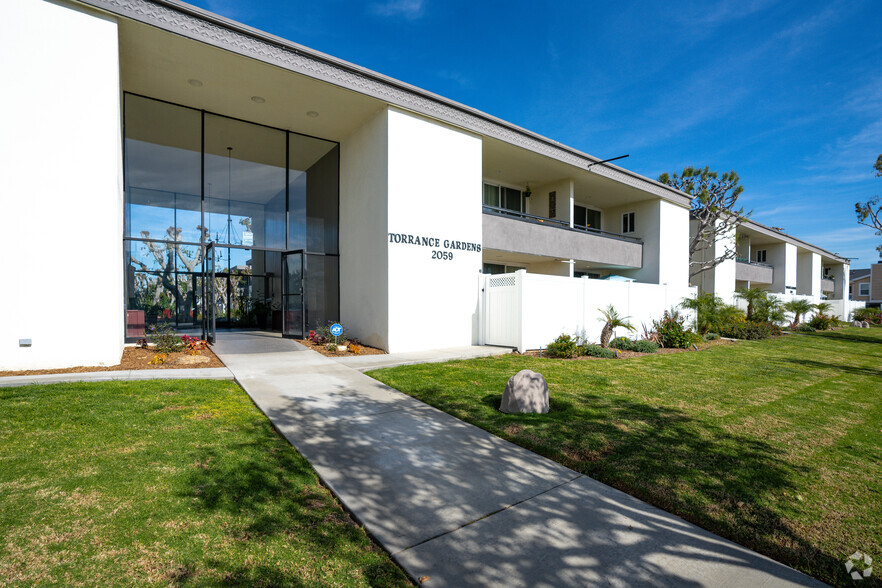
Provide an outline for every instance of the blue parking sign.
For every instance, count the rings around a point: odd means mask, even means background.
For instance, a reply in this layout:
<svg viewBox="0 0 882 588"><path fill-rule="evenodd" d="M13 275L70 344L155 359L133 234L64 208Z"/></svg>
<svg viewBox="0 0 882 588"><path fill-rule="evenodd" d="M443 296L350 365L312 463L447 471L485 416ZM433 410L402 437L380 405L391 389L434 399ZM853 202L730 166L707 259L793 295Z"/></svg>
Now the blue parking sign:
<svg viewBox="0 0 882 588"><path fill-rule="evenodd" d="M330 328L330 334L336 337L340 336L343 332L343 328L341 324L337 323L334 323Z"/></svg>

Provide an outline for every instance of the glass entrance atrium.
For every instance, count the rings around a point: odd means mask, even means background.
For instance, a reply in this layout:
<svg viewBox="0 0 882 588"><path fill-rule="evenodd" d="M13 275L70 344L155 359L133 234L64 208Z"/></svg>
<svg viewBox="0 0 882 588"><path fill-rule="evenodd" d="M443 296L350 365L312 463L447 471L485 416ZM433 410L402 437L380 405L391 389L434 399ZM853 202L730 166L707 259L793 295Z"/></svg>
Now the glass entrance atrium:
<svg viewBox="0 0 882 588"><path fill-rule="evenodd" d="M206 307L213 304L219 328L253 328L281 330L283 293L282 254L302 251L303 322L308 329L339 317L338 213L339 205L339 145L331 142L133 94L125 94L125 212L124 257L126 265L127 338L136 338L142 329L163 321L178 329L199 328ZM205 284L205 255L207 243L214 243L214 282Z"/></svg>

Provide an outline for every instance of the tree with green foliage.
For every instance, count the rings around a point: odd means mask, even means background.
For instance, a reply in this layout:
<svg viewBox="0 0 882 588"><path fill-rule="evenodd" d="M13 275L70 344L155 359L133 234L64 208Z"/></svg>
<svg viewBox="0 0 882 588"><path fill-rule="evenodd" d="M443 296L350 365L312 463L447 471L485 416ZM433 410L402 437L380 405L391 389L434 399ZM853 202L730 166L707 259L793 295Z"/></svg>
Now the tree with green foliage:
<svg viewBox="0 0 882 588"><path fill-rule="evenodd" d="M690 265L689 274L690 278L715 267L721 263L736 257L735 242L731 239L737 225L751 215L741 207L737 207L738 198L744 189L739 184L740 178L735 171L719 174L708 167L702 168L686 167L681 174L672 174L662 173L657 180L691 196L690 218L698 223L697 230L690 240L689 247ZM696 253L714 249L715 244L722 239L726 244L723 254L708 259L706 255L698 257Z"/></svg>
<svg viewBox="0 0 882 588"><path fill-rule="evenodd" d="M801 316L805 315L815 309L815 305L804 299L795 299L789 301L783 305L784 310L794 314L794 324L799 324Z"/></svg>
<svg viewBox="0 0 882 588"><path fill-rule="evenodd" d="M857 202L855 205L855 212L857 217L858 223L869 227L875 230L877 235L882 235L882 201L878 195L864 202ZM882 177L882 154L880 154L877 159L874 165L876 172L876 177ZM882 245L878 245L877 249L882 257Z"/></svg>
<svg viewBox="0 0 882 588"><path fill-rule="evenodd" d="M605 309L597 309L603 315L600 320L604 320L605 324L601 332L600 341L601 347L608 348L611 337L615 328L620 327L625 328L631 331L635 330L634 326L626 320L631 317L621 317L611 304Z"/></svg>
<svg viewBox="0 0 882 588"><path fill-rule="evenodd" d="M822 301L814 305L814 309L816 310L818 314L825 315L832 309L832 305L830 303Z"/></svg>

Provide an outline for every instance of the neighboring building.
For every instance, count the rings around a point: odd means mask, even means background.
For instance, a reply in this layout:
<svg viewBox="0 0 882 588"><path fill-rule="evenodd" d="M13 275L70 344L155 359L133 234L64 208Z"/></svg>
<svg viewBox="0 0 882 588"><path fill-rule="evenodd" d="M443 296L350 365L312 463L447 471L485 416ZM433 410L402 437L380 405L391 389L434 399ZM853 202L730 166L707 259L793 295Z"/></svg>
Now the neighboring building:
<svg viewBox="0 0 882 588"><path fill-rule="evenodd" d="M872 264L869 269L857 269L852 271L850 281L849 296L851 300L864 302L869 307L878 307L882 306L882 263Z"/></svg>
<svg viewBox="0 0 882 588"><path fill-rule="evenodd" d="M826 301L833 305L834 313L846 321L854 306L848 304L848 290L850 266L848 259L775 229L747 219L737 226L734 235L727 240L720 240L714 251L706 250L698 253L697 258L702 259L719 256L727 248L735 247L738 256L694 277L693 282L702 292L712 292L727 301L737 301L734 292L741 287L759 288L775 294L783 300L800 297L815 303ZM696 221L692 221L691 229L693 234L697 229Z"/></svg>
<svg viewBox="0 0 882 588"><path fill-rule="evenodd" d="M390 78L173 0L21 0L6 7L0 33L3 77L19 88L0 97L5 172L0 178L5 218L15 219L0 236L0 251L15 252L4 264L17 278L0 291L0 304L9 311L0 327L0 370L118 363L124 341L137 340L151 323L165 319L181 330L226 327L272 328L297 337L316 325L339 319L364 342L393 352L481 343L480 274L525 267L531 274L604 277L613 274L671 288L672 298L687 290L688 197L669 187L473 109Z"/></svg>

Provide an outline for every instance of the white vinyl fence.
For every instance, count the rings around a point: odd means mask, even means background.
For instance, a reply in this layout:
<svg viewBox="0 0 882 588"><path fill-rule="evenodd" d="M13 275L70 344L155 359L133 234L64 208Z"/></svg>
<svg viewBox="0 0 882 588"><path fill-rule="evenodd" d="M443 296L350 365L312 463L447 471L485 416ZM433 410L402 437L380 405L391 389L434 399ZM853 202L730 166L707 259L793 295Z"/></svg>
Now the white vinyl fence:
<svg viewBox="0 0 882 588"><path fill-rule="evenodd" d="M528 273L522 269L512 274L488 275L482 277L482 291L479 321L481 327L480 344L516 347L519 351L544 348L560 334L578 335L597 343L604 323L598 309L611 305L638 330L632 333L622 328L616 330L615 336L626 335L635 337L642 332L642 323L651 328L653 320L659 319L665 310L678 305L683 298L696 296L696 288L591 279L562 277ZM681 310L690 324L693 318L691 313Z"/></svg>
<svg viewBox="0 0 882 588"><path fill-rule="evenodd" d="M839 299L832 299L823 301L831 305L831 309L828 314L838 318L844 321L848 321L852 320L852 316L855 309L865 307L865 302ZM813 304L821 301L811 296L790 294L769 293L775 297L783 304L793 300L803 299ZM733 294L732 300L728 301L745 312L747 308L747 301ZM813 311L808 313L805 317L801 317L801 321L808 321L816 313ZM794 318L788 313L788 320Z"/></svg>
<svg viewBox="0 0 882 588"><path fill-rule="evenodd" d="M865 308L866 304L864 301L856 301L845 299L837 299L835 300L828 300L826 301L832 305L832 314L845 321L849 321L853 320L853 311L860 308Z"/></svg>

